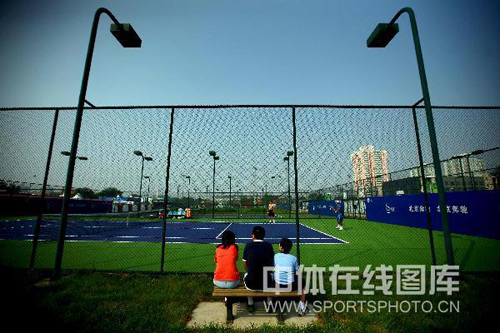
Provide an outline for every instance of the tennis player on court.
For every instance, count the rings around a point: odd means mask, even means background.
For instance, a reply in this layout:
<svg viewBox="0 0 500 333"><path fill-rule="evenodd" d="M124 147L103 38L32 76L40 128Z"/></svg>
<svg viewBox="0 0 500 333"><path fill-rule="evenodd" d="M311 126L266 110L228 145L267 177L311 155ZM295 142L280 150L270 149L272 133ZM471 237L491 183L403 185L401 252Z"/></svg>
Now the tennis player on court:
<svg viewBox="0 0 500 333"><path fill-rule="evenodd" d="M268 212L269 222L275 223L275 208L276 204L271 201L269 201L268 208Z"/></svg>
<svg viewBox="0 0 500 333"><path fill-rule="evenodd" d="M335 200L334 203L335 203L334 212L336 215L336 217L338 224L336 228L337 229L340 231L344 230L343 229L343 223L344 213L341 201L339 200Z"/></svg>

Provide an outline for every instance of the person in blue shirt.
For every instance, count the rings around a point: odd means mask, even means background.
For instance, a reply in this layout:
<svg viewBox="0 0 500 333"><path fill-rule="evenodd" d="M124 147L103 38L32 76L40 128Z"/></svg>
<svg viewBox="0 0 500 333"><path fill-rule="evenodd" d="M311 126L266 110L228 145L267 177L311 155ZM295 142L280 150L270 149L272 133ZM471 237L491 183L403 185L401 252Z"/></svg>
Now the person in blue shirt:
<svg viewBox="0 0 500 333"><path fill-rule="evenodd" d="M291 291L297 291L298 287L297 276L300 268L296 257L290 254L293 245L290 239L286 238L282 238L279 243L279 247L280 253L274 254L274 269L275 267L274 279L276 286L282 289L291 287ZM298 308L298 313L300 317L308 313L309 311L306 305L306 299L305 295L302 291L300 294L300 302Z"/></svg>
<svg viewBox="0 0 500 333"><path fill-rule="evenodd" d="M334 212L335 213L338 224L336 228L337 229L340 231L344 230L343 229L343 222L344 214L343 205L341 201L339 200L335 200L334 203L335 203Z"/></svg>

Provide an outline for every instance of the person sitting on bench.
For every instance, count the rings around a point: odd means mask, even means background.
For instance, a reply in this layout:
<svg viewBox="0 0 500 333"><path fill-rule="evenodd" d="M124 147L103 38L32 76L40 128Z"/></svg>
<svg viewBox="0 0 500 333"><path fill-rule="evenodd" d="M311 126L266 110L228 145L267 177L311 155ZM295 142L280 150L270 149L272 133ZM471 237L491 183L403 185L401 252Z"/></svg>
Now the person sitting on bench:
<svg viewBox="0 0 500 333"><path fill-rule="evenodd" d="M260 226L255 226L252 231L252 242L247 244L245 247L242 260L244 266L247 271L244 276L243 280L246 288L252 290L263 290L264 280L268 276L264 277L264 267L274 267L274 251L271 244L264 241L265 233L265 229ZM253 297L248 297L248 308L251 313L255 310L253 301Z"/></svg>
<svg viewBox="0 0 500 333"><path fill-rule="evenodd" d="M235 234L231 231L227 230L222 233L222 244L218 245L215 252L215 256L214 260L216 264L213 281L214 285L220 288L236 288L239 284L240 274L236 266L236 262L238 258L238 247L235 243Z"/></svg>
<svg viewBox="0 0 500 333"><path fill-rule="evenodd" d="M286 289L293 291L298 291L298 281L299 265L296 257L290 254L293 244L291 240L287 238L282 238L279 243L279 247L280 253L275 254L274 258L275 268L274 279L276 286L283 290ZM300 292L300 300L298 310L299 316L305 316L309 311L305 304L306 298L304 292Z"/></svg>

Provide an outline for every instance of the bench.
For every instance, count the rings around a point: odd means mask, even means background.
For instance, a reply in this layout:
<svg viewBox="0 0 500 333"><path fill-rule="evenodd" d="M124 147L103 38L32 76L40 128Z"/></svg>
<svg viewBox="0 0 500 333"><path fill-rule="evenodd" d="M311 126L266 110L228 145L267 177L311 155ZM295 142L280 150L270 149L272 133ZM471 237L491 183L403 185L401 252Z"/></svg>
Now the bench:
<svg viewBox="0 0 500 333"><path fill-rule="evenodd" d="M250 290L246 289L244 285L240 285L239 287L231 289L226 289L215 287L212 296L217 297L226 297L227 299L226 305L227 317L227 322L231 322L234 318L232 310L232 306L235 302L235 298L258 297L265 297L282 298L287 297L289 298L298 297L297 293L296 291L288 292L281 292L278 294L273 291L271 292L258 291ZM283 318L283 313L278 309L277 315L280 322Z"/></svg>

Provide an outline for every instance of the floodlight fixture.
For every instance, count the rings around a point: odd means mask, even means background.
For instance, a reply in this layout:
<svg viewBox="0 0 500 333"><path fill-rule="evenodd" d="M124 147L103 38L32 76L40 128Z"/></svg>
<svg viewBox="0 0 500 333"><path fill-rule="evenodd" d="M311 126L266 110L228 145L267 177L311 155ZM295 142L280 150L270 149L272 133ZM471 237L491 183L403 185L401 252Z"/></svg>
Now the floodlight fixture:
<svg viewBox="0 0 500 333"><path fill-rule="evenodd" d="M379 23L374 30L367 40L367 46L370 48L385 48L388 44L394 37L399 31L399 25L396 23L390 24L392 23Z"/></svg>
<svg viewBox="0 0 500 333"><path fill-rule="evenodd" d="M138 35L133 28L131 24L127 23L120 24L112 23L110 29L110 31L113 35L120 43L123 47L128 48L141 48L142 41Z"/></svg>

